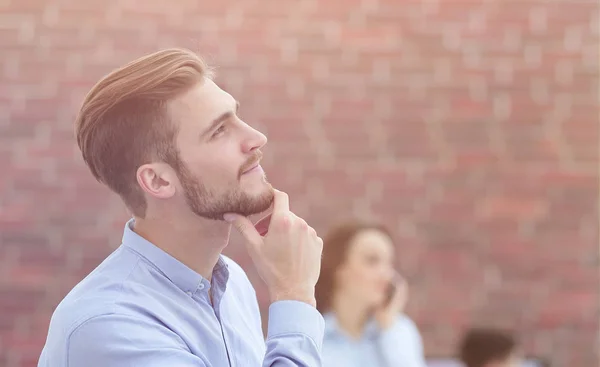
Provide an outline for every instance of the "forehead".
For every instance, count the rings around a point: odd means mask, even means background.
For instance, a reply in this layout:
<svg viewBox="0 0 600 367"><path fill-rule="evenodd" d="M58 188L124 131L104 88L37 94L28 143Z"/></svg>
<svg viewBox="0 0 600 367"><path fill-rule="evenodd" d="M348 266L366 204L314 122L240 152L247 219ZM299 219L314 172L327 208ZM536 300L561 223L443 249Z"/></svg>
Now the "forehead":
<svg viewBox="0 0 600 367"><path fill-rule="evenodd" d="M363 254L367 253L380 252L390 256L393 256L393 243L389 236L378 230L374 229L370 229L359 232L351 241L349 252L357 254Z"/></svg>
<svg viewBox="0 0 600 367"><path fill-rule="evenodd" d="M236 101L233 97L218 86L215 82L210 79L205 78L202 82L197 84L185 93L170 101L167 106L170 114L174 121L178 123L180 130L189 132L200 131L209 127L212 121L225 113L235 110Z"/></svg>

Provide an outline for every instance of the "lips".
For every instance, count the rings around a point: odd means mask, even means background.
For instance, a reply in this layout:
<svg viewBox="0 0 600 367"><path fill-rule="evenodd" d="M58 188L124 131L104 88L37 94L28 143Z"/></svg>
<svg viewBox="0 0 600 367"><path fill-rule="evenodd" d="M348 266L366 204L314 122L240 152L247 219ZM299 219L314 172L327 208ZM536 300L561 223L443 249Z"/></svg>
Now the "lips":
<svg viewBox="0 0 600 367"><path fill-rule="evenodd" d="M254 153L254 156L250 159L248 163L244 164L241 169L239 174L240 176L250 172L258 167L259 167L261 159L262 159L262 154L259 150Z"/></svg>
<svg viewBox="0 0 600 367"><path fill-rule="evenodd" d="M260 162L256 162L256 163L244 171L243 172L244 174L249 172L258 167L259 163Z"/></svg>

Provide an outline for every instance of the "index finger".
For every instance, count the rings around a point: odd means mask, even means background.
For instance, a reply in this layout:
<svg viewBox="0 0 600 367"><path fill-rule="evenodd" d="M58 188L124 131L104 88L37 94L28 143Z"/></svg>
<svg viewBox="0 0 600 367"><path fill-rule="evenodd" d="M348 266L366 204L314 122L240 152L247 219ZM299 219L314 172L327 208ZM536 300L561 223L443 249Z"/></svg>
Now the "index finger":
<svg viewBox="0 0 600 367"><path fill-rule="evenodd" d="M285 214L289 212L289 198L287 194L281 191L274 189L274 200L272 216L279 216Z"/></svg>
<svg viewBox="0 0 600 367"><path fill-rule="evenodd" d="M405 277L397 271L394 271L393 277L392 280L393 284L397 287L404 286L408 285Z"/></svg>

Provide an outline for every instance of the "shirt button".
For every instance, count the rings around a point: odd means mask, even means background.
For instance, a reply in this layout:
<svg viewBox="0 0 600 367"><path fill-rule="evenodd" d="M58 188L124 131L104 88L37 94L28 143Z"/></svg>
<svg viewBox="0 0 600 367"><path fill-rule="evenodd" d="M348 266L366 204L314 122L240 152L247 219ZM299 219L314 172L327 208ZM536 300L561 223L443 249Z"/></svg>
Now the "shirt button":
<svg viewBox="0 0 600 367"><path fill-rule="evenodd" d="M205 285L204 287L204 284L201 283L198 288L199 289L201 290L204 289Z"/></svg>

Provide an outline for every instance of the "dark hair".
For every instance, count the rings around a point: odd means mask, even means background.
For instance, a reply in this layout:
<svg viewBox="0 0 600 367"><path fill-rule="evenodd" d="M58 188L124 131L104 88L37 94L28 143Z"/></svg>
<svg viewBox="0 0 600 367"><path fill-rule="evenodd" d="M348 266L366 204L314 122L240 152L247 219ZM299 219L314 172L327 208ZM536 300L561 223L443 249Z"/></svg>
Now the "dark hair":
<svg viewBox="0 0 600 367"><path fill-rule="evenodd" d="M317 309L322 313L326 312L330 309L332 296L334 291L334 279L337 269L343 264L346 259L350 243L354 237L364 230L377 230L387 235L391 238L391 234L384 226L380 224L354 220L337 226L328 232L324 238L320 276L315 288L315 296L317 304Z"/></svg>
<svg viewBox="0 0 600 367"><path fill-rule="evenodd" d="M517 346L517 342L513 336L509 332L502 330L487 328L474 328L467 331L463 337L459 347L459 357L464 364L468 367L481 367L490 362L494 361L505 360L511 355Z"/></svg>

